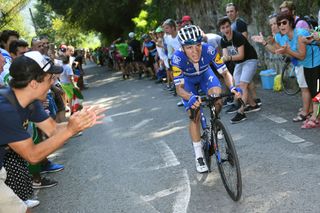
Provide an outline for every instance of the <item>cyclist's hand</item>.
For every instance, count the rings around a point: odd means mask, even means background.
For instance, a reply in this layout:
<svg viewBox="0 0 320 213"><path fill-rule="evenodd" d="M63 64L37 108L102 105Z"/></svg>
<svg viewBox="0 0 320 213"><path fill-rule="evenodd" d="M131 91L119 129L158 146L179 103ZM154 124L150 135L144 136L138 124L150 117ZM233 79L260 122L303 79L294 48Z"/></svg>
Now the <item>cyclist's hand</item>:
<svg viewBox="0 0 320 213"><path fill-rule="evenodd" d="M192 94L190 98L189 99L187 107L187 110L193 108L191 109L195 109L199 107L201 103L198 96Z"/></svg>
<svg viewBox="0 0 320 213"><path fill-rule="evenodd" d="M241 98L242 94L242 92L241 88L236 87L232 86L230 87L230 91L234 94L236 99L237 99Z"/></svg>

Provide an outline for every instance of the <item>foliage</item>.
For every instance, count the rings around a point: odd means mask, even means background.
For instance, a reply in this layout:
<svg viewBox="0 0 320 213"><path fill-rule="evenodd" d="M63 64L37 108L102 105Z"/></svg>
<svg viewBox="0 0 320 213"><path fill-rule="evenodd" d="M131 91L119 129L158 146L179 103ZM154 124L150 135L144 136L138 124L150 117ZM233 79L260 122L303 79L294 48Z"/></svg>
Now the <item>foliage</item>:
<svg viewBox="0 0 320 213"><path fill-rule="evenodd" d="M58 45L62 44L62 43L80 47L94 48L100 45L96 38L96 34L93 32L85 31L76 23L72 23L63 16L59 15L54 12L49 4L39 2L35 6L36 11L34 13L34 22L36 30L38 36L43 35L47 35L51 41L53 41Z"/></svg>
<svg viewBox="0 0 320 213"><path fill-rule="evenodd" d="M15 30L19 33L22 38L26 39L30 38L29 33L24 24L24 20L22 15L19 13L25 6L28 2L28 0L10 0L12 1L4 0L0 0L0 6L1 4L0 13L0 30L10 29L11 30Z"/></svg>

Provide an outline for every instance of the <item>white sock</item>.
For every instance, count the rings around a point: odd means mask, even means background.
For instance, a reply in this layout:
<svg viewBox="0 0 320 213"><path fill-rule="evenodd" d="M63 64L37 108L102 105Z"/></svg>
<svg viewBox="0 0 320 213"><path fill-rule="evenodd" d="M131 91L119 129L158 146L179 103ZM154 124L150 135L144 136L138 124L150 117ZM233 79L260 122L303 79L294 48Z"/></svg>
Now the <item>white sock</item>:
<svg viewBox="0 0 320 213"><path fill-rule="evenodd" d="M199 142L193 142L193 145L195 153L196 159L200 158L201 156L203 159L203 155L202 144L199 140Z"/></svg>

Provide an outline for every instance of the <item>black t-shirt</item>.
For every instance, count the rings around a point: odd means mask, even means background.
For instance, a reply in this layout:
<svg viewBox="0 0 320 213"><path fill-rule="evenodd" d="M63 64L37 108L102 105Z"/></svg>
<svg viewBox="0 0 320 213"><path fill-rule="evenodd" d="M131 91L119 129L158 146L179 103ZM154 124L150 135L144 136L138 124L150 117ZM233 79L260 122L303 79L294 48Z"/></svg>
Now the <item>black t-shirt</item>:
<svg viewBox="0 0 320 213"><path fill-rule="evenodd" d="M31 137L27 130L26 131L27 125L29 120L33 122L41 122L48 119L48 114L44 110L42 104L38 101L33 102L32 109L27 107L23 108L18 104L18 106L13 106L8 100L8 99L0 95L0 138L0 169L2 168L3 160L6 152L5 150L7 144L18 141L25 140ZM13 93L12 90L9 92ZM17 103L16 97L14 96Z"/></svg>
<svg viewBox="0 0 320 213"><path fill-rule="evenodd" d="M238 48L243 45L244 45L244 59L240 61L233 61L236 63L241 63L247 60L252 59L258 59L257 54L255 50L248 41L241 33L234 31L233 30L233 35L231 40L229 42L225 36L221 39L221 47L223 48L227 48L228 52L228 54L232 56L238 54Z"/></svg>
<svg viewBox="0 0 320 213"><path fill-rule="evenodd" d="M131 47L135 54L137 54L141 53L141 44L138 40L134 39L130 41L129 41L128 45Z"/></svg>
<svg viewBox="0 0 320 213"><path fill-rule="evenodd" d="M237 18L236 21L231 24L231 27L233 31L236 31L241 33L246 32L247 32L247 26L246 22L242 19L241 18Z"/></svg>

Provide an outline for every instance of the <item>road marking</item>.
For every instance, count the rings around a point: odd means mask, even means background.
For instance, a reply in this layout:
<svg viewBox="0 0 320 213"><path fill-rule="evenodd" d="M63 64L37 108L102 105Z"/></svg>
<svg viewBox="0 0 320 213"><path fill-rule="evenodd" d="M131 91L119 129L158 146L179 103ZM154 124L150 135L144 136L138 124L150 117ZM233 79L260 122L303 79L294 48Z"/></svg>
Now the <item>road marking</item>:
<svg viewBox="0 0 320 213"><path fill-rule="evenodd" d="M159 141L159 143L156 143L157 149L158 150L159 150L161 158L163 159L163 162L160 164L153 166L146 166L146 165L145 161L139 163L132 166L132 169L137 169L140 171L150 171L162 169L175 166L180 165L180 163L176 157L174 153L167 144L163 141ZM150 160L150 158L148 161L149 164Z"/></svg>
<svg viewBox="0 0 320 213"><path fill-rule="evenodd" d="M279 116L278 116L271 114L266 115L268 114L261 114L261 116L267 118L272 121L276 123L280 123L279 124L287 122L287 120Z"/></svg>
<svg viewBox="0 0 320 213"><path fill-rule="evenodd" d="M148 123L154 119L146 119L144 120L143 120L137 124L135 126L131 127L131 129L136 130L144 126Z"/></svg>
<svg viewBox="0 0 320 213"><path fill-rule="evenodd" d="M311 142L305 142L298 145L300 146L298 147L302 148L306 148L311 146L315 144Z"/></svg>
<svg viewBox="0 0 320 213"><path fill-rule="evenodd" d="M173 213L186 213L187 211L190 200L191 195L191 191L190 182L187 171L186 169L183 169L183 176L180 183L183 184L184 188L184 190L178 193L175 202L173 206Z"/></svg>
<svg viewBox="0 0 320 213"><path fill-rule="evenodd" d="M155 145L159 148L160 154L163 159L165 163L164 167L159 167L161 168L165 168L180 165L180 163L176 157L174 153L171 149L164 141L161 141Z"/></svg>
<svg viewBox="0 0 320 213"><path fill-rule="evenodd" d="M148 202L171 195L172 194L177 193L177 195L175 201L173 205L173 213L186 213L187 211L190 200L191 192L190 182L187 171L188 170L184 169L182 171L182 176L180 179L180 183L179 181L178 186L167 189L162 190L151 195L140 196L140 197L143 201Z"/></svg>
<svg viewBox="0 0 320 213"><path fill-rule="evenodd" d="M296 143L300 143L305 142L305 139L299 137L284 129L275 129L277 130L272 130L272 132L273 132L279 136L283 138L291 143L295 144Z"/></svg>

